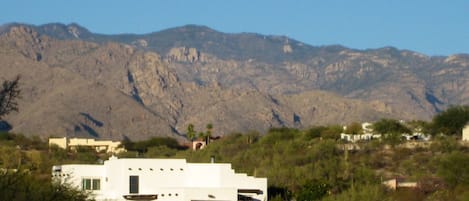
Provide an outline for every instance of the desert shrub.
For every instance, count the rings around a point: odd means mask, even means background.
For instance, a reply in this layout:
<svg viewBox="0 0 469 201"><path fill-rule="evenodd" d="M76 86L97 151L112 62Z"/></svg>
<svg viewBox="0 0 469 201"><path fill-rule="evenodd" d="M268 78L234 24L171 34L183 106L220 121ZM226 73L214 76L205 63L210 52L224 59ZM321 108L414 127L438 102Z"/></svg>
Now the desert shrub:
<svg viewBox="0 0 469 201"><path fill-rule="evenodd" d="M0 200L30 201L33 200L61 201L67 200L68 201L84 201L89 200L87 193L75 189L66 185L60 185L49 180L43 180L36 177L27 173L17 172L5 172L0 174Z"/></svg>
<svg viewBox="0 0 469 201"><path fill-rule="evenodd" d="M438 175L445 180L446 183L451 187L455 187L458 185L462 185L469 186L469 154L460 152L451 152L453 153L446 154L440 157L438 164Z"/></svg>
<svg viewBox="0 0 469 201"><path fill-rule="evenodd" d="M351 201L382 201L391 200L383 187L379 184L375 185L367 185L357 186L353 188L349 188L349 189L338 194L332 195L327 196L322 199L322 201L346 201L344 200Z"/></svg>

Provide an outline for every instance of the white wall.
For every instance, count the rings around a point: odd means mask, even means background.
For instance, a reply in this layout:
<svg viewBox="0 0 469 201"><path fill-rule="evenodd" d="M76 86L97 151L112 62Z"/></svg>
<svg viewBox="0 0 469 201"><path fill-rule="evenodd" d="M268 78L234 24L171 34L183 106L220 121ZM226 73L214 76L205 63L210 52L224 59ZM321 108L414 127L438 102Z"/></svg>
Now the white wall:
<svg viewBox="0 0 469 201"><path fill-rule="evenodd" d="M63 149L67 149L67 138L65 137L61 138L49 138L49 146L53 145L54 144Z"/></svg>
<svg viewBox="0 0 469 201"><path fill-rule="evenodd" d="M469 124L467 124L463 129L462 136L462 140L465 141L469 141Z"/></svg>
<svg viewBox="0 0 469 201"><path fill-rule="evenodd" d="M92 191L92 193L97 199L102 197L105 192L103 188L105 184L106 173L102 165L61 165L62 172L60 175L58 174L53 175L54 178L59 179L64 183L68 183L73 185L80 189L82 188L82 179L86 178L93 179L100 179L101 190L97 191Z"/></svg>

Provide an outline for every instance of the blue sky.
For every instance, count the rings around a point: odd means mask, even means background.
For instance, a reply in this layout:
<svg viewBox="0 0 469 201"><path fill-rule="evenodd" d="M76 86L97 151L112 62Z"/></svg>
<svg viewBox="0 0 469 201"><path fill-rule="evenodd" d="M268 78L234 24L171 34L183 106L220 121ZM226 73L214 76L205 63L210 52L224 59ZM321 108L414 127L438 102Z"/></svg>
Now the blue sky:
<svg viewBox="0 0 469 201"><path fill-rule="evenodd" d="M0 14L0 24L12 22L20 22L38 25L53 22L67 23L75 22L87 28L92 32L108 34L125 33L146 33L188 24L206 25L219 31L232 33L247 32L252 32L270 35L284 35L315 46L338 44L352 48L363 49L389 46L416 51L429 55L448 55L458 53L469 53L469 0L345 0L238 0L185 0L115 0L111 1L99 0L9 0L0 0L2 7Z"/></svg>

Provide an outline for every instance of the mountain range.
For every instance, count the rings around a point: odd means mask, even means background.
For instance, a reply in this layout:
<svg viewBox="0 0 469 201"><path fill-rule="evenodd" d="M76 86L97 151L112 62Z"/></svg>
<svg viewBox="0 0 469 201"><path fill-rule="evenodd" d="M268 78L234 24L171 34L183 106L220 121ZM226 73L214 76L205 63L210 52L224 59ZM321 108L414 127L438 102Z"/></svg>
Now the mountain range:
<svg viewBox="0 0 469 201"><path fill-rule="evenodd" d="M236 132L258 131L263 132L272 127L291 127L304 128L316 125L341 124L390 118L406 120L430 120L435 114L451 105L469 105L469 55L429 56L411 51L388 47L376 49L358 50L337 45L325 46L313 46L284 36L264 35L252 33L223 33L204 26L188 25L146 34L127 34L107 35L93 33L77 24L68 25L56 23L37 26L17 23L11 23L0 26L0 80L12 79L17 75L21 76L22 97L19 101L19 111L5 117L13 132L41 136L73 136L112 139L128 138L134 140L147 139L154 136L168 136L183 140L188 124L194 124L197 131L204 131L207 124L213 124L213 135L224 135Z"/></svg>

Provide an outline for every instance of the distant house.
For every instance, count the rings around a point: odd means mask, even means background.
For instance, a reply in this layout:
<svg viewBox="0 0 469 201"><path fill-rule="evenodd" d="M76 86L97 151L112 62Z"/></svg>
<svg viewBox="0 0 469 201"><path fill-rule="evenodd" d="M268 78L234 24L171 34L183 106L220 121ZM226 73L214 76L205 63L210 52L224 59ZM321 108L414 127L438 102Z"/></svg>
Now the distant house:
<svg viewBox="0 0 469 201"><path fill-rule="evenodd" d="M207 140L202 138L195 139L197 140L192 141L192 145L190 145L193 151L194 150L200 150L206 148L208 144L214 141L221 139L221 137L219 136L214 136L216 137L211 137Z"/></svg>
<svg viewBox="0 0 469 201"><path fill-rule="evenodd" d="M267 185L267 178L258 178L241 173L236 173L229 163L189 163L184 159L160 159L122 158L112 157L100 165L82 164L58 165L52 167L52 177L53 181L57 181L89 192L91 197L98 201L110 201L143 200L147 201L151 200L172 201L234 201L243 200L266 201L268 196Z"/></svg>
<svg viewBox="0 0 469 201"><path fill-rule="evenodd" d="M418 183L416 182L407 182L402 179L394 178L396 179L392 179L382 182L382 184L389 188L393 190L395 190L399 188L414 188L418 187Z"/></svg>
<svg viewBox="0 0 469 201"><path fill-rule="evenodd" d="M402 137L403 137L407 140L409 141L412 140L427 141L431 140L431 135L422 133L420 132L415 132L412 134L403 134Z"/></svg>
<svg viewBox="0 0 469 201"><path fill-rule="evenodd" d="M120 141L100 140L91 139L85 138L72 138L63 137L59 138L49 138L49 147L53 145L56 145L61 148L66 149L76 150L79 147L90 147L96 150L97 152L104 151L108 153L119 153L125 151L125 149L120 147L121 143Z"/></svg>
<svg viewBox="0 0 469 201"><path fill-rule="evenodd" d="M346 141L349 142L355 142L365 140L369 140L382 138L380 134L373 134L372 124L368 122L365 122L361 124L363 132L363 134L351 134L341 133L341 139ZM344 130L346 130L346 128L348 127L344 126Z"/></svg>
<svg viewBox="0 0 469 201"><path fill-rule="evenodd" d="M379 134L365 133L367 134L349 134L341 133L341 139L346 141L349 142L356 142L364 140L368 140L377 139L381 138L381 135Z"/></svg>
<svg viewBox="0 0 469 201"><path fill-rule="evenodd" d="M368 122L364 122L363 124L362 122L362 127L363 131L365 134L369 133L373 133L373 124Z"/></svg>
<svg viewBox="0 0 469 201"><path fill-rule="evenodd" d="M367 122L363 122L362 125L363 134L353 134L341 133L341 139L350 142L366 141L368 140L377 139L381 138L382 134L374 134L373 131L372 124ZM409 141L414 140L418 140L429 141L431 138L431 136L423 133L422 134L421 130L420 128L418 131L411 134L405 133L402 134L402 138ZM344 130L346 130L347 126L344 126ZM467 139L469 140L469 133ZM400 122L403 123L402 119Z"/></svg>
<svg viewBox="0 0 469 201"><path fill-rule="evenodd" d="M465 124L467 125L463 128L462 135L462 140L465 141L469 141L469 124Z"/></svg>
<svg viewBox="0 0 469 201"><path fill-rule="evenodd" d="M205 148L206 147L206 143L205 140L201 139L197 140L194 140L192 143L192 149L195 150L200 150Z"/></svg>

